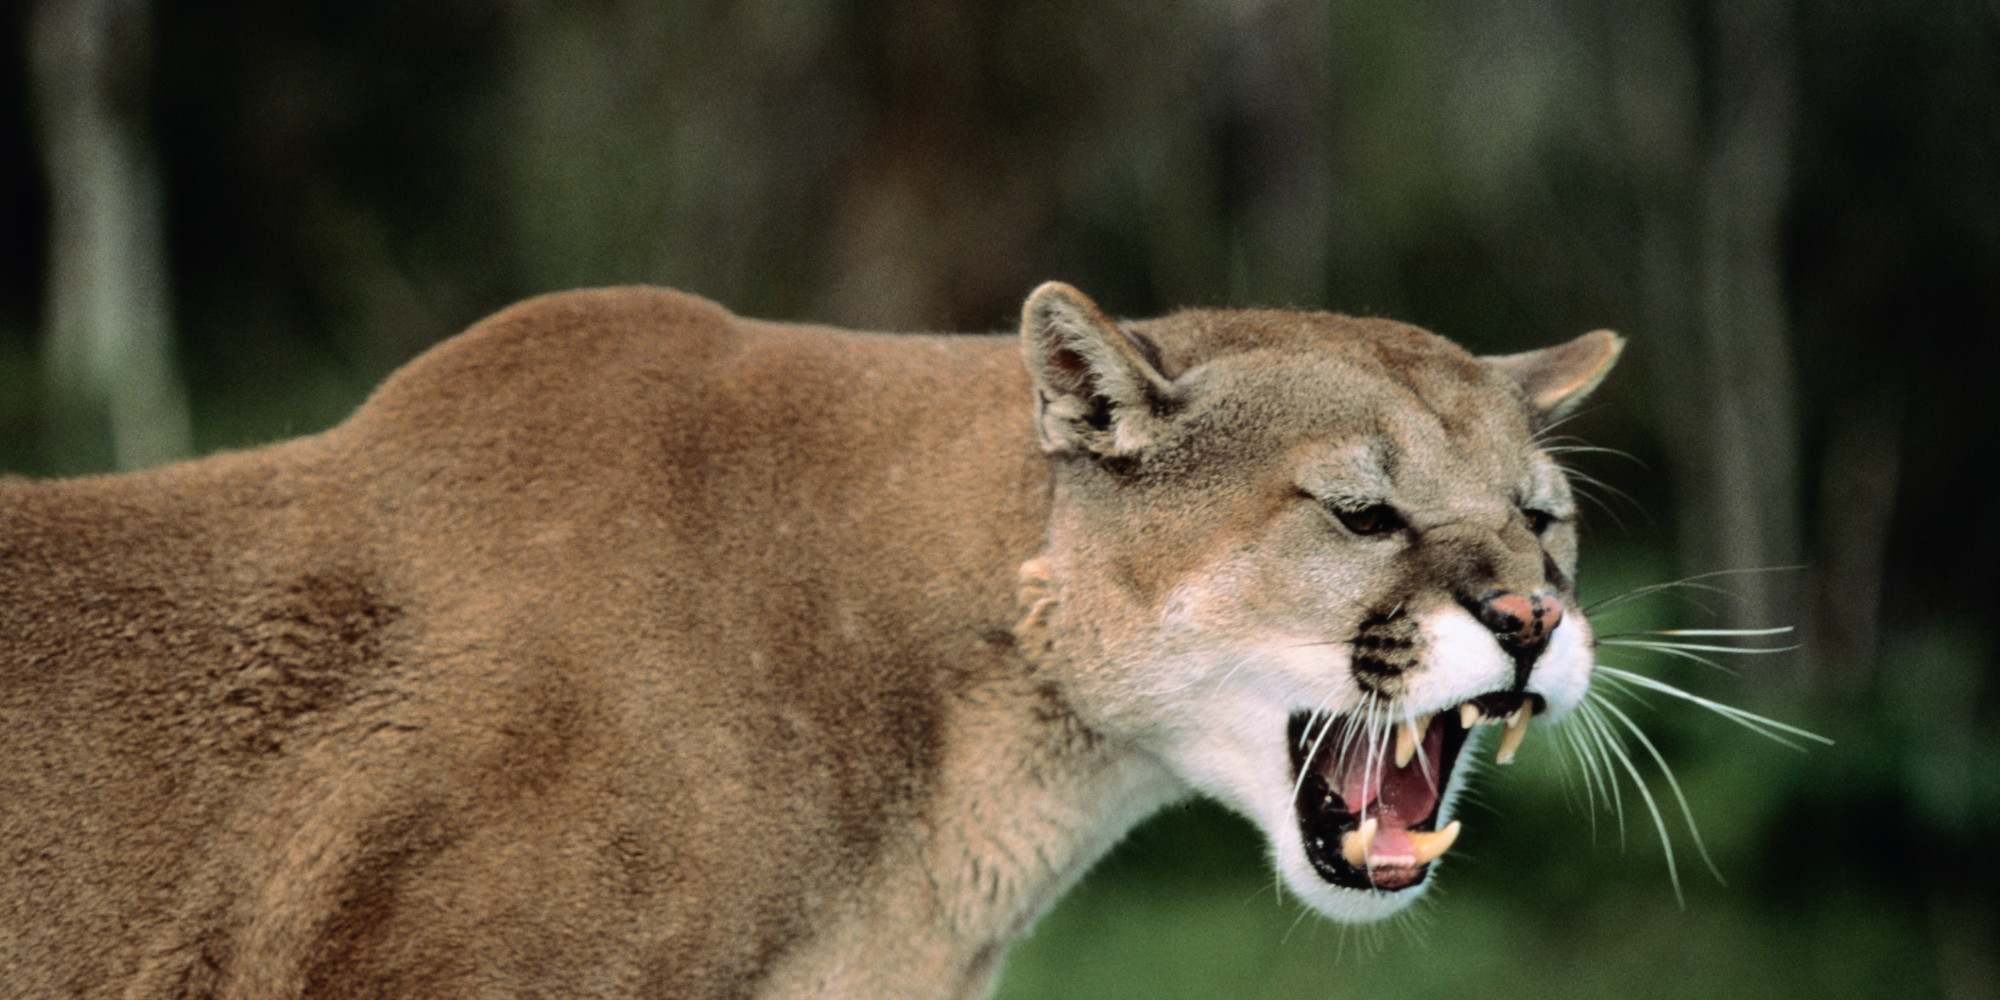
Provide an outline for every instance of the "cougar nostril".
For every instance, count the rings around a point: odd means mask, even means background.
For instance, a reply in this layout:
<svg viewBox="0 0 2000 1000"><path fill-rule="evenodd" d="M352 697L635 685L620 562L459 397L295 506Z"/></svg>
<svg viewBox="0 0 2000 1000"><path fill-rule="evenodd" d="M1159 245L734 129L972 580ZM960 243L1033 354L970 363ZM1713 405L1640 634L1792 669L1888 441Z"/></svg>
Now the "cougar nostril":
<svg viewBox="0 0 2000 1000"><path fill-rule="evenodd" d="M1479 618L1489 630L1504 637L1518 636L1528 629L1535 616L1532 602L1524 595L1510 591L1489 595L1481 604Z"/></svg>
<svg viewBox="0 0 2000 1000"><path fill-rule="evenodd" d="M1536 596L1533 601L1538 632L1538 636L1548 636L1559 623L1563 615L1562 606L1554 594L1545 592Z"/></svg>
<svg viewBox="0 0 2000 1000"><path fill-rule="evenodd" d="M1479 620L1504 642L1519 646L1534 645L1546 639L1560 621L1562 614L1560 602L1552 591L1540 591L1531 596L1512 591L1501 591L1489 595L1479 602L1476 613Z"/></svg>

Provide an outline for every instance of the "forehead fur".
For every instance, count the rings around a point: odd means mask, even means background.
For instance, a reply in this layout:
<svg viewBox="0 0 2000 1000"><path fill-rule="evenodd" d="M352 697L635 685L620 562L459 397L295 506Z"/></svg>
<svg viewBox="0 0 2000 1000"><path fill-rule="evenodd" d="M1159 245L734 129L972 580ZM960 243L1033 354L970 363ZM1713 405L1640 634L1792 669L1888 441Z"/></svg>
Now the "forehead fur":
<svg viewBox="0 0 2000 1000"><path fill-rule="evenodd" d="M1435 416L1447 435L1460 436L1470 430L1461 423L1476 414L1486 419L1502 414L1519 415L1525 430L1528 414L1518 388L1455 343L1417 327L1391 320L1275 310L1188 310L1131 327L1149 342L1161 372L1171 380L1201 366L1238 359L1248 362L1259 355L1291 369L1322 360L1347 373L1355 380L1342 388L1365 395L1364 386L1400 388L1398 403L1412 403Z"/></svg>
<svg viewBox="0 0 2000 1000"><path fill-rule="evenodd" d="M1443 368L1436 373L1459 381L1488 382L1494 376L1480 361L1449 340L1414 326L1390 320L1321 313L1274 310L1188 310L1132 325L1156 346L1162 373L1171 378L1200 365L1226 356L1270 350L1290 354L1322 354L1347 360L1372 362L1400 375L1413 376L1424 368Z"/></svg>

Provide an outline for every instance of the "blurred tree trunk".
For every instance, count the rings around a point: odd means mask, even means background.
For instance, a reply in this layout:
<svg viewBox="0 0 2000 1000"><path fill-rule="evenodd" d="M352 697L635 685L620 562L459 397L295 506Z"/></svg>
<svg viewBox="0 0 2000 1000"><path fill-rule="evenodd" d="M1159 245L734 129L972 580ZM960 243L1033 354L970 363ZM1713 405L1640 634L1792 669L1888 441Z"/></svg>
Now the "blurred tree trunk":
<svg viewBox="0 0 2000 1000"><path fill-rule="evenodd" d="M29 45L33 88L52 203L44 350L50 412L58 463L74 467L76 450L87 449L92 426L108 421L112 460L121 468L145 467L187 454L190 436L186 397L174 368L159 180L144 138L149 13L144 0L41 0L34 12Z"/></svg>
<svg viewBox="0 0 2000 1000"><path fill-rule="evenodd" d="M1847 400L1829 417L1816 497L1817 514L1812 542L1815 612L1803 641L1820 685L1854 697L1875 681L1889 556L1889 541L1898 501L1898 486L1904 461L1901 441L1903 429L1902 394L1890 385Z"/></svg>
<svg viewBox="0 0 2000 1000"><path fill-rule="evenodd" d="M1640 276L1642 309L1668 416L1665 424L1676 473L1682 549L1692 572L1725 569L1776 570L1800 558L1798 419L1778 242L1788 193L1797 83L1789 10L1774 0L1745 0L1710 8L1711 69L1705 82L1687 7L1676 1L1629 9L1612 37L1620 39L1617 103L1632 150L1643 209ZM1740 599L1720 611L1734 623L1756 625L1799 622L1796 574L1762 571L1738 577L1728 587Z"/></svg>

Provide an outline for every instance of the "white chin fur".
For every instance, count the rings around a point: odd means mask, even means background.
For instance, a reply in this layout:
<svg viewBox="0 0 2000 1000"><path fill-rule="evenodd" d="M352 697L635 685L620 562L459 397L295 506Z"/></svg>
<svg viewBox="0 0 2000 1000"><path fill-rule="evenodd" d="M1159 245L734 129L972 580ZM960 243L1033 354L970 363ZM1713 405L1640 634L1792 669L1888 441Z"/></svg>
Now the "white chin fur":
<svg viewBox="0 0 2000 1000"><path fill-rule="evenodd" d="M1311 709L1339 713L1351 710L1358 695L1348 673L1348 659L1342 647L1289 642L1246 654L1239 651L1216 659L1235 663L1219 683L1200 683L1183 690L1204 694L1175 714L1190 724L1165 738L1164 754L1185 781L1253 820L1266 834L1277 869L1294 893L1321 915L1344 922L1367 922L1391 915L1421 896L1430 880L1397 892L1350 890L1325 883L1307 862L1292 801L1294 778L1284 741L1292 712ZM1444 608L1422 621L1427 654L1424 668L1411 677L1406 699L1419 710L1434 711L1513 685L1514 664L1485 629L1461 608ZM1578 704L1588 686L1594 657L1588 623L1571 607L1532 674L1528 690L1545 698L1549 715L1560 715ZM1460 762L1446 791L1439 816L1441 823L1449 819L1469 768ZM1323 700L1331 682L1339 693L1332 700ZM1464 752L1478 753L1479 739Z"/></svg>
<svg viewBox="0 0 2000 1000"><path fill-rule="evenodd" d="M1423 893L1423 884L1398 892L1369 892L1335 887L1320 878L1306 859L1292 800L1293 788L1290 761L1284 741L1291 710L1285 703L1254 696L1240 689L1210 700L1203 707L1206 725L1196 727L1200 735L1178 744L1170 756L1172 765L1189 783L1250 819L1263 831L1272 851L1272 861L1286 884L1309 906L1328 918L1344 922L1367 922L1390 916Z"/></svg>

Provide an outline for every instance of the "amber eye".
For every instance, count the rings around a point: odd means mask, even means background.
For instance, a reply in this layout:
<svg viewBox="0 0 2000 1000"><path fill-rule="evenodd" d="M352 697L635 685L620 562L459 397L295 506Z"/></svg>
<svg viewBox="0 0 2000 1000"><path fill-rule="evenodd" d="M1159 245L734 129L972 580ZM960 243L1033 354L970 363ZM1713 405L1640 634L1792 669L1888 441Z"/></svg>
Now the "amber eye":
<svg viewBox="0 0 2000 1000"><path fill-rule="evenodd" d="M1555 515L1547 511L1531 508L1523 511L1528 526L1533 533L1539 536L1544 533L1558 520Z"/></svg>
<svg viewBox="0 0 2000 1000"><path fill-rule="evenodd" d="M1349 531L1363 536L1384 534L1398 530L1405 526L1404 521L1393 508L1385 504L1374 504L1356 509L1333 508L1332 513Z"/></svg>

